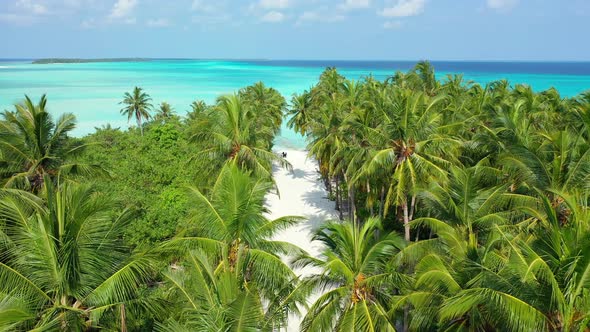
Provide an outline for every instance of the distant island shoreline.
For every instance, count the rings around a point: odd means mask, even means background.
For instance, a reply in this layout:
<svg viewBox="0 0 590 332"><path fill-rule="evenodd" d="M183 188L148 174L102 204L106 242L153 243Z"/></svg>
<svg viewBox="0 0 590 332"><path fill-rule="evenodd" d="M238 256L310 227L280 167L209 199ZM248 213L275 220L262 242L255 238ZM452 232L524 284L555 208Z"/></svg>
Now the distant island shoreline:
<svg viewBox="0 0 590 332"><path fill-rule="evenodd" d="M79 63L96 63L119 62L146 62L163 60L186 61L273 61L268 59L211 59L205 58L201 59L199 58L195 59L189 58L44 58L40 59L31 60L31 64L56 64Z"/></svg>
<svg viewBox="0 0 590 332"><path fill-rule="evenodd" d="M107 62L142 62L151 61L150 59L142 58L100 58L94 59L72 58L46 58L42 59L33 60L31 64L50 64L73 63L86 63Z"/></svg>

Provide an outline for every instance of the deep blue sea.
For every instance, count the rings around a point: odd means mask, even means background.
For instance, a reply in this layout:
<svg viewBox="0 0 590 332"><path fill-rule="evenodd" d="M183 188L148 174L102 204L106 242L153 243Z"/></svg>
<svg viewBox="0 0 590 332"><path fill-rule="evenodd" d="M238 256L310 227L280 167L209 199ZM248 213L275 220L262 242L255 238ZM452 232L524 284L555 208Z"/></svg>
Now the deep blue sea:
<svg viewBox="0 0 590 332"><path fill-rule="evenodd" d="M0 60L0 110L8 109L26 94L36 99L43 94L47 94L49 111L54 114L72 112L78 117L78 127L73 134L81 136L93 131L95 127L110 123L114 126L127 127L127 120L119 114L120 107L119 102L125 92L137 85L142 87L152 96L154 105L166 100L181 114L187 111L191 102L197 98L212 103L217 96L234 92L243 87L259 81L277 89L289 100L291 95L309 88L316 83L319 76L326 67L336 67L345 77L357 79L371 75L380 80L387 78L399 70L405 71L413 67L416 61L336 61L240 60L192 60L164 59L141 62L125 62L33 65L30 60ZM447 74L463 74L465 79L482 84L501 79L508 79L512 84L523 83L531 85L537 92L555 86L564 97L571 97L590 89L590 62L467 62L433 61L438 79L445 79ZM284 128L277 144L302 148L304 143L302 138Z"/></svg>

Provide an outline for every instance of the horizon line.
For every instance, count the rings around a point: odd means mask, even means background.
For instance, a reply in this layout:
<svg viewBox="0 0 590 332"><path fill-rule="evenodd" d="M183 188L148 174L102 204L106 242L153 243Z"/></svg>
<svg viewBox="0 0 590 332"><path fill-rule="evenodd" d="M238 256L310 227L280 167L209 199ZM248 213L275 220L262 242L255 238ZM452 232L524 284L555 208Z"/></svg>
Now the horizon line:
<svg viewBox="0 0 590 332"><path fill-rule="evenodd" d="M438 62L469 62L492 63L590 63L590 60L527 60L523 59L515 60L483 59L473 60L475 59L440 59L432 60L421 58L423 59L329 59L325 58L319 59L313 59L309 58L305 59L259 58L202 58L180 57L56 57L18 58L9 57L0 59L0 61L31 61L51 59L76 60L96 60L100 59L105 60L175 60L198 61L293 61L310 62L314 61L359 62L417 62L421 61Z"/></svg>

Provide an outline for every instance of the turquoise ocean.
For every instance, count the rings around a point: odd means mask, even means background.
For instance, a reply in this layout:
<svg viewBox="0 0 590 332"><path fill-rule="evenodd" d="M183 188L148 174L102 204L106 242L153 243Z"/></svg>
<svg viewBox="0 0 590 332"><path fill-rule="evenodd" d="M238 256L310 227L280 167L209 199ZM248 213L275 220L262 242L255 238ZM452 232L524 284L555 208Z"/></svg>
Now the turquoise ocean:
<svg viewBox="0 0 590 332"><path fill-rule="evenodd" d="M154 106L164 101L170 103L179 114L183 114L190 109L190 103L196 99L202 99L212 104L217 96L230 94L245 86L261 81L279 91L289 100L292 94L309 89L317 80L322 71L328 66L336 67L345 77L357 79L371 75L380 80L387 78L397 71L410 69L415 63L410 61L332 61L198 60L154 60L142 62L127 62L60 64L31 64L31 60L0 60L0 110L10 109L27 94L36 100L43 94L48 94L48 110L55 115L70 111L76 115L79 123L73 135L80 136L93 132L95 128L109 123L114 126L123 128L128 125L126 119L121 116L119 103L124 93L136 86L142 87L152 96ZM590 89L590 63L560 62L545 63L539 62L433 62L438 78L443 80L447 74L462 73L465 79L482 84L506 78L511 84L524 83L539 91L554 87L559 90L563 97L571 97ZM305 139L284 127L281 134L277 139L277 145L299 148L304 148Z"/></svg>

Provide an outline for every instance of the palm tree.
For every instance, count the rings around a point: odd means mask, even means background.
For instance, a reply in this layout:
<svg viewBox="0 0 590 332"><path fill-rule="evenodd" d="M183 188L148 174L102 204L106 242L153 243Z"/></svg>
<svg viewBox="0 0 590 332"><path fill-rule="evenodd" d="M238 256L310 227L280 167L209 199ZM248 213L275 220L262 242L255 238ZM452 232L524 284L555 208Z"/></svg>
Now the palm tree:
<svg viewBox="0 0 590 332"><path fill-rule="evenodd" d="M537 208L524 210L531 217L530 222L534 225L533 238L515 237L514 255L519 259L510 260L512 273L516 272L520 284L515 284L515 289L529 290L529 292L515 292L515 295L544 314L544 321L549 331L587 331L590 327L590 302L588 298L590 291L590 253L587 249L590 245L590 228L587 221L589 217L587 197L568 194L553 189L553 194L563 201L569 212L564 217L562 204L557 204L548 197L541 197Z"/></svg>
<svg viewBox="0 0 590 332"><path fill-rule="evenodd" d="M256 331L266 324L272 326L271 320L265 320L264 306L254 286L245 287L237 272L244 270L244 262L243 251L239 253L238 264L235 270L228 269L229 262L225 259L221 261L212 261L209 255L199 250L193 250L186 254L186 259L181 269L176 266L168 269L164 274L165 279L171 286L169 297L170 303L182 302L181 309L182 315L169 319L158 326L156 330L173 332L182 331Z"/></svg>
<svg viewBox="0 0 590 332"><path fill-rule="evenodd" d="M0 123L0 175L5 187L14 187L26 189L35 192L43 188L43 181L47 176L52 180L70 175L83 174L92 174L102 171L98 166L79 163L73 160L85 149L86 145L72 143L68 135L75 127L76 120L74 114L66 113L62 115L55 122L46 109L47 100L44 94L36 106L27 95L23 103L15 105L15 111L5 111L2 115L3 119Z"/></svg>
<svg viewBox="0 0 590 332"><path fill-rule="evenodd" d="M427 225L436 236L430 239L419 241L410 245L399 255L402 262L415 268L415 283L413 289L393 298L391 310L398 311L411 305L409 330L454 330L458 331L499 330L521 331L544 330L545 323L542 312L537 308L523 300L523 295L531 291L531 287L519 284L519 277L514 270L515 266L510 263L519 257L512 254L510 227L509 210L504 209L508 206L500 192L474 191L467 176L473 176L472 172L460 174L462 182L457 188L464 188L463 194L456 192L451 193L451 198L456 194L464 195L449 205L451 212L455 210L461 219L448 222L434 218L419 218L412 222L415 225ZM463 200L468 200L461 206L453 205ZM470 204L478 205L476 209L471 210Z"/></svg>
<svg viewBox="0 0 590 332"><path fill-rule="evenodd" d="M255 118L256 128L272 128L273 137L268 138L271 140L279 131L282 123L283 115L283 111L286 106L285 98L276 90L272 88L267 88L262 82L258 82L253 85L240 90L239 94L251 110L251 116Z"/></svg>
<svg viewBox="0 0 590 332"><path fill-rule="evenodd" d="M296 305L302 302L304 293L298 291L297 277L278 255L301 254L302 250L289 243L271 240L277 232L301 221L299 217L284 217L270 221L265 215L264 197L273 185L267 178L253 178L232 163L222 169L209 195L205 195L197 188L190 188L190 199L195 206L190 219L178 236L163 245L164 250L179 250L186 259L178 271L165 274L173 288L181 294L181 306L191 314L173 321L186 326L197 326L205 321L218 326L229 326L234 330L239 330L243 321L260 328L285 326L288 312L296 312Z"/></svg>
<svg viewBox="0 0 590 332"><path fill-rule="evenodd" d="M393 255L405 246L405 242L395 232L377 238L376 231L382 228L379 219L370 218L361 226L356 226L349 222L330 222L320 227L313 239L324 243L326 248L319 259L308 256L299 257L294 263L295 266L314 266L320 269L320 273L304 278L302 282L306 286L322 292L303 319L301 327L301 331L395 331L396 318L390 315L388 305L393 293L408 286L410 278L394 270L388 263Z"/></svg>
<svg viewBox="0 0 590 332"><path fill-rule="evenodd" d="M430 62L426 61L420 61L414 66L413 72L417 74L421 81L424 92L430 96L434 96L440 84L436 79L434 69Z"/></svg>
<svg viewBox="0 0 590 332"><path fill-rule="evenodd" d="M191 109L192 110L187 113L187 118L190 120L196 120L200 117L199 116L203 115L208 108L209 106L202 100L196 100L191 103Z"/></svg>
<svg viewBox="0 0 590 332"><path fill-rule="evenodd" d="M438 248L444 252L431 251L422 258L416 268L416 290L404 296L398 296L394 309L407 301L415 305L412 329L495 330L528 331L536 330L557 331L586 331L590 325L590 303L587 298L590 275L590 259L587 252L589 228L586 222L588 216L587 207L573 196L554 192L564 200L572 212L565 225L559 215L560 207L555 207L547 197L540 198L538 207L522 207L530 217L514 233L497 225L491 225L491 234L480 246L470 242L448 226L438 223L435 227L437 234L445 245Z"/></svg>
<svg viewBox="0 0 590 332"><path fill-rule="evenodd" d="M142 121L151 119L150 111L152 108L151 102L151 97L147 93L143 92L143 88L135 87L132 93L125 92L123 101L119 103L125 105L125 107L121 109L121 114L126 115L129 121L133 118L135 118L140 129L141 134L143 137L143 130Z"/></svg>
<svg viewBox="0 0 590 332"><path fill-rule="evenodd" d="M192 137L193 140L204 143L205 148L198 156L209 156L210 160L226 163L234 163L243 169L252 171L257 175L271 177L271 170L272 162L277 162L284 166L289 167L288 162L270 151L274 128L266 126L260 126L256 123L254 114L256 110L251 108L240 95L232 95L219 97L216 107L208 111L207 118Z"/></svg>
<svg viewBox="0 0 590 332"><path fill-rule="evenodd" d="M291 100L291 104L287 114L292 116L287 122L288 127L303 135L306 135L310 119L308 113L310 112L311 104L311 94L307 91L301 94L294 94Z"/></svg>
<svg viewBox="0 0 590 332"><path fill-rule="evenodd" d="M325 100L321 109L317 110L313 120L310 124L310 128L311 134L308 145L309 155L314 157L318 161L320 174L328 182L330 191L332 182L335 182L336 198L336 209L340 211L340 219L343 219L343 195L340 191L340 185L343 181L342 177L342 173L336 172L332 169L333 162L332 157L341 145L343 140L342 136L343 132L339 130L342 124L341 101L334 97Z"/></svg>
<svg viewBox="0 0 590 332"><path fill-rule="evenodd" d="M511 192L510 185L502 171L489 165L489 160L484 159L474 166L466 168L455 166L450 167L449 182L442 186L437 183L433 183L428 187L423 189L420 193L426 217L421 217L414 220L414 225L428 225L432 230L440 228L434 224L445 224L453 228L454 232L462 239L474 247L478 245L477 241L485 239L491 227L496 226L511 227L511 219L522 219L523 214L511 211L511 207L516 206L523 207L532 204L534 198L529 196ZM466 247L453 249L464 252Z"/></svg>
<svg viewBox="0 0 590 332"><path fill-rule="evenodd" d="M174 109L172 107L169 103L165 102L162 102L156 114L156 119L168 119L172 117L175 113Z"/></svg>
<svg viewBox="0 0 590 332"><path fill-rule="evenodd" d="M410 223L415 212L418 188L431 181L445 181L447 175L446 166L455 158L454 151L459 143L450 137L437 134L436 130L439 126L440 115L435 112L437 105L445 98L440 96L431 100L421 92L416 93L409 90L394 90L391 108L394 111L382 114L382 124L374 136L375 151L372 157L367 159L366 163L359 174L370 175L384 168L392 171L384 211L384 215L392 203L401 208L401 219L404 225L406 241L410 241Z"/></svg>
<svg viewBox="0 0 590 332"><path fill-rule="evenodd" d="M137 296L137 289L148 279L151 263L150 257L140 253L130 254L130 249L122 241L123 230L134 214L127 210L116 212L112 201L96 192L89 186L65 183L54 189L51 181L45 180L47 199L42 200L24 192L3 190L0 194L0 232L3 236L0 246L0 297L2 317L0 321L0 328L11 330L47 330L78 331L100 327L116 320L121 328L125 329L125 308L143 304ZM102 321L103 316L109 316L108 320Z"/></svg>

